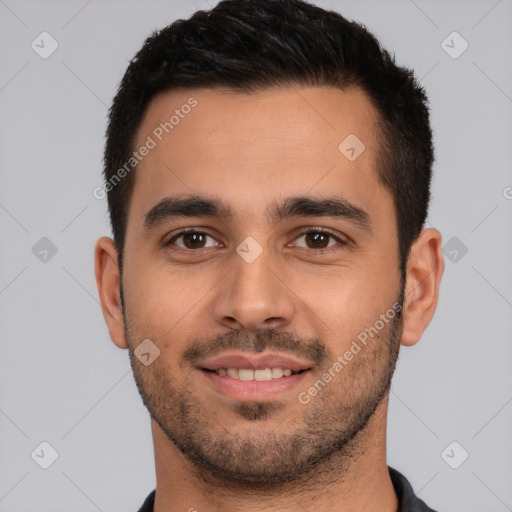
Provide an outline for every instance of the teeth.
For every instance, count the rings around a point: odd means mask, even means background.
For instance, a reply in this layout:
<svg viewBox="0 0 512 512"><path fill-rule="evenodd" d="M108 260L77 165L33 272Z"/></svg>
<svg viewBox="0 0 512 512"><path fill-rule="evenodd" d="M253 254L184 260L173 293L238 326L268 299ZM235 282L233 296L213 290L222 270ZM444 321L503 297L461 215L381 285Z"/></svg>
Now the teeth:
<svg viewBox="0 0 512 512"><path fill-rule="evenodd" d="M238 371L239 379L242 380L246 381L250 380L254 380L254 371L251 369L239 369Z"/></svg>
<svg viewBox="0 0 512 512"><path fill-rule="evenodd" d="M272 379L272 373L270 368L266 368L264 369L260 369L256 370L253 372L254 376L254 380L259 381L267 381Z"/></svg>
<svg viewBox="0 0 512 512"><path fill-rule="evenodd" d="M271 370L272 378L281 378L283 375L283 369L281 368L272 368Z"/></svg>
<svg viewBox="0 0 512 512"><path fill-rule="evenodd" d="M229 377L236 379L240 378L239 377L239 370L237 369L229 368L231 369L227 369L227 373Z"/></svg>
<svg viewBox="0 0 512 512"><path fill-rule="evenodd" d="M274 368L257 369L257 370L241 368L229 368L227 369L221 368L214 371L221 376L228 376L232 378L247 381L267 381L285 376L290 376L292 373L292 369Z"/></svg>

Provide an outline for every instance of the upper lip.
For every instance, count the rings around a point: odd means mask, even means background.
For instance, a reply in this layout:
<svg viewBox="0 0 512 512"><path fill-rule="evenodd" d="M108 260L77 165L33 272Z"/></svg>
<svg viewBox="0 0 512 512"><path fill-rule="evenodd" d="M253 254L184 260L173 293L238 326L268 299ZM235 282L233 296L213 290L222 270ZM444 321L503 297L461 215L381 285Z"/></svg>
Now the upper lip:
<svg viewBox="0 0 512 512"><path fill-rule="evenodd" d="M214 358L202 361L199 365L200 369L216 370L223 368L247 368L254 369L277 368L290 369L296 372L303 370L310 369L313 365L309 362L292 358L292 357L276 353L253 354L243 353L230 353L220 355Z"/></svg>

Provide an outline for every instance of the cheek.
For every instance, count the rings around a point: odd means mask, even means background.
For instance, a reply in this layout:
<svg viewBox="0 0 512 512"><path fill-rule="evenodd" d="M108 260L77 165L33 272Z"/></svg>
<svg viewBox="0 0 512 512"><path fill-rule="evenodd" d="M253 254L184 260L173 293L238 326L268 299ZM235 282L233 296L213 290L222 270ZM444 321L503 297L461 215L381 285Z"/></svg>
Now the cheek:
<svg viewBox="0 0 512 512"><path fill-rule="evenodd" d="M156 262L143 264L144 257L132 265L130 279L126 282L127 308L133 335L141 339L148 338L154 340L163 352L169 353L169 357L173 358L172 353L180 353L187 348L187 342L193 334L199 331L204 335L204 326L211 324L211 319L208 315L216 296L214 292L223 274L210 269L199 272L190 267L175 268L160 262Z"/></svg>
<svg viewBox="0 0 512 512"><path fill-rule="evenodd" d="M173 327L193 306L200 296L200 290L196 290L192 282L187 287L168 270L154 266L145 265L133 266L124 283L125 293L132 324L149 329L155 334L160 335Z"/></svg>
<svg viewBox="0 0 512 512"><path fill-rule="evenodd" d="M323 339L332 339L332 349L341 354L351 342L355 338L366 329L374 325L376 321L392 307L398 296L398 274L390 270L389 263L377 263L373 266L346 268L340 271L321 278L317 275L314 280L305 279L302 283L302 289L296 293L304 302L305 310L310 318L316 323L318 332Z"/></svg>

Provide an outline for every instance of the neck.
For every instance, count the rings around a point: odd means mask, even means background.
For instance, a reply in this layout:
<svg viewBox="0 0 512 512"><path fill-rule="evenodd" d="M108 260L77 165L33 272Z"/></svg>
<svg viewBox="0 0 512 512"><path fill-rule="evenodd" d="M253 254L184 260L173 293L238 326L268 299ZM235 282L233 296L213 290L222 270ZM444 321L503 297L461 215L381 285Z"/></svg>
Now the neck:
<svg viewBox="0 0 512 512"><path fill-rule="evenodd" d="M298 507L307 510L322 510L328 512L359 512L373 510L384 512L398 512L398 501L389 474L386 461L386 419L388 395L377 408L366 426L352 441L354 451L349 460L337 454L317 465L301 479L275 489L238 489L230 488L229 482L215 482L214 476L202 474L174 445L153 419L152 424L157 482L154 512L198 511L221 512L281 512L296 511Z"/></svg>

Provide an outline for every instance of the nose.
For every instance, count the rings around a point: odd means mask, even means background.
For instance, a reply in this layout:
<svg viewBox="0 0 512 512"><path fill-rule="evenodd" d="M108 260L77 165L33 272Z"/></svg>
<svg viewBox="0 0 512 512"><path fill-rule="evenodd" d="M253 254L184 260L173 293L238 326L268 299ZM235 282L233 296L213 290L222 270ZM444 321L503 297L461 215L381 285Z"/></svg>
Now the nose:
<svg viewBox="0 0 512 512"><path fill-rule="evenodd" d="M278 264L268 251L264 251L256 260L249 263L235 253L232 258L233 262L233 268L219 284L214 307L214 315L216 322L225 327L232 329L242 329L257 331L261 329L280 328L291 323L295 310L294 299L297 300L292 290L287 286L285 276L279 271Z"/></svg>

